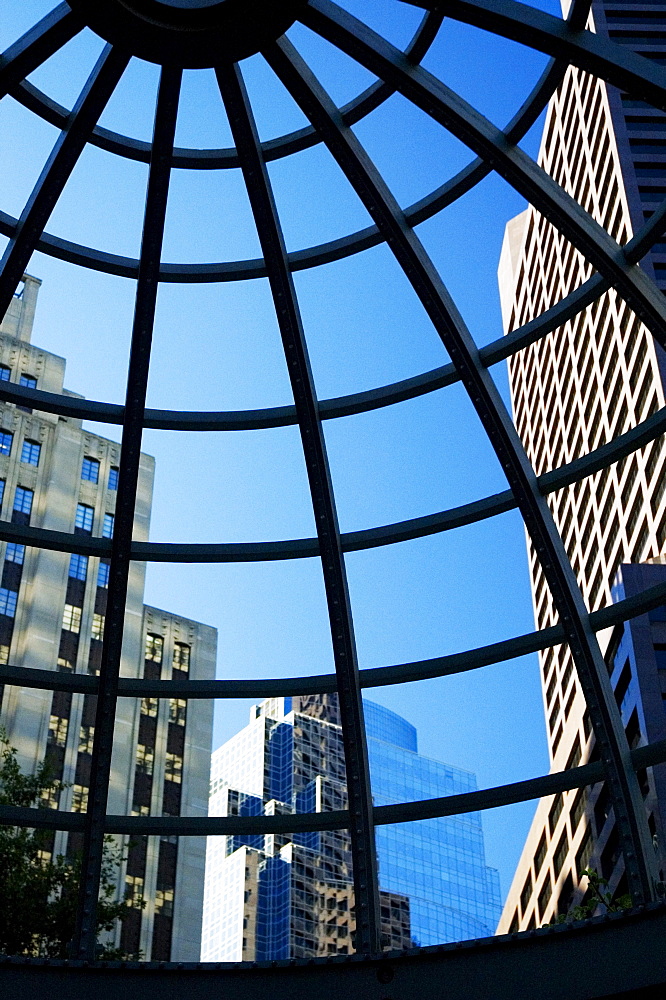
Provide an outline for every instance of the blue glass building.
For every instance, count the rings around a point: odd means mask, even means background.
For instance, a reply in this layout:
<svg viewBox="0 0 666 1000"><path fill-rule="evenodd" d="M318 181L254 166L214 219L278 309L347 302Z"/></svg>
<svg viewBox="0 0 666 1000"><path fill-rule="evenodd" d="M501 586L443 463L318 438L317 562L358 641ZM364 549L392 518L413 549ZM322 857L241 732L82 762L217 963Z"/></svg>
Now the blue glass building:
<svg viewBox="0 0 666 1000"><path fill-rule="evenodd" d="M502 908L497 870L486 867L481 819L477 812L465 815L377 827L376 834L380 888L404 894L409 898L411 934L414 943L422 946L492 935ZM416 729L404 719L388 709L366 700L364 706L373 798L375 806L469 792L476 788L476 775L418 754Z"/></svg>
<svg viewBox="0 0 666 1000"><path fill-rule="evenodd" d="M353 876L349 834L343 830L279 836L210 837L207 860L202 946L203 961L268 960L353 952ZM380 827L376 829L383 941L386 948L405 948L492 935L501 911L498 873L486 866L480 815L468 815ZM252 708L249 725L213 754L210 815L249 815L345 809L347 805L345 766L337 698L333 695L268 700ZM373 798L376 805L469 792L476 787L475 775L419 755L415 727L383 706L364 701Z"/></svg>

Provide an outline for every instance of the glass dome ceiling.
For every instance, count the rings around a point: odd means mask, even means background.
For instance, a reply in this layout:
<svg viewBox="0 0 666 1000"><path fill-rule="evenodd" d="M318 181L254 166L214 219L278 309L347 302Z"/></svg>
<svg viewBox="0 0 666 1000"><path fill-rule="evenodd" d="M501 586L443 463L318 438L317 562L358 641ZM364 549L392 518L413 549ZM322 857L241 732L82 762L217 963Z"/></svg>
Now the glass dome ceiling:
<svg viewBox="0 0 666 1000"><path fill-rule="evenodd" d="M599 450L537 479L489 368L544 337L612 286L666 347L666 308L662 294L637 265L663 231L665 207L623 248L524 152L521 145L572 63L661 108L666 108L666 75L661 67L584 30L590 3L573 2L566 22L534 8L501 0L451 0L444 6L420 0L421 21L404 49L331 0L262 3L153 0L71 2L58 5L9 47L0 66L1 90L60 132L20 215L0 214L0 231L8 238L0 270L0 316L5 314L34 252L136 283L124 403L83 400L2 382L0 399L57 414L121 426L122 444L115 526L111 541L2 523L0 538L33 546L112 559L87 813L26 814L4 806L0 815L15 823L84 830L84 862L76 950L78 958L94 958L96 899L105 833L200 835L226 832L348 828L351 832L359 953L378 954L380 922L373 826L510 804L606 778L611 791L634 904L654 899L653 853L634 769L666 759L663 747L646 748L631 758L595 632L664 602L662 587L589 615L546 500L548 495L618 460L664 432L660 412ZM335 673L315 676L159 684L159 696L233 698L338 691L349 787L348 810L295 818L209 819L106 816L117 698L156 694L155 683L125 680L118 676L131 560L170 563L236 563L320 559ZM494 663L563 642L570 645L602 759L578 769L460 796L372 808L361 689L405 683ZM347 576L348 554L424 537L490 519L511 510L519 511L538 556L558 611L560 623L551 629L428 660L360 671ZM313 536L263 541L135 542L132 538L141 446L144 430L215 432L288 428L298 429L312 508ZM454 386L465 390L506 480L507 488L470 503L353 531L340 530L323 422L355 417ZM582 287L526 326L479 348L417 229L472 192L493 172L542 213L589 260L595 272ZM267 283L277 323L293 403L249 410L171 410L146 407L158 289L165 284L208 284L243 281ZM446 353L446 363L400 380L323 400L317 396L295 275L359 255L378 246L391 253ZM540 51L551 58L531 92L502 129L425 67L445 16ZM93 147L147 167L147 184L139 253L133 257L66 239L50 223L79 160ZM195 262L164 260L169 191L179 171L239 171L256 228L259 256ZM410 204L399 203L360 140L364 121L398 95L469 151L456 171ZM355 194L368 223L294 250L289 248L275 190L296 155L321 149L329 153ZM176 145L184 74L194 69L213 70L232 145L202 149ZM139 139L99 124L137 58L157 65L159 72L151 139ZM70 111L27 78L90 29L105 43ZM242 60L262 59L307 124L262 140ZM339 107L291 38L304 28L356 65L349 78L370 81ZM25 670L20 683L56 687L63 679L30 678ZM78 685L74 676L67 690L91 690Z"/></svg>

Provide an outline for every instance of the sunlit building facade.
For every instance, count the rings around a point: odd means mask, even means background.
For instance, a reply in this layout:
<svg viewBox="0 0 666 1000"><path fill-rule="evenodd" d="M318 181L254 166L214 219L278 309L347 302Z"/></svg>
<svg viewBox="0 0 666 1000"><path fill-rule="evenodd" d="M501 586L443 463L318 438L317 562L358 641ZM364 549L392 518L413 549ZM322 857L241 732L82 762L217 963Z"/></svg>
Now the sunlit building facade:
<svg viewBox="0 0 666 1000"><path fill-rule="evenodd" d="M304 834L208 838L202 953L203 961L233 961L301 958L352 953L354 931L352 861L347 830ZM388 950L492 935L501 909L497 871L486 866L480 816L476 814L376 827L383 945ZM338 704L334 695L270 699L251 709L249 725L212 754L210 815L253 815L346 809L346 778ZM374 805L467 792L476 788L474 775L419 755L415 728L396 713L366 700L364 705Z"/></svg>
<svg viewBox="0 0 666 1000"><path fill-rule="evenodd" d="M82 535L112 537L121 445L91 432L80 421L3 402L0 406L0 494L3 521ZM0 590L0 661L4 666L97 675L101 665L109 569L109 560L1 542L2 578ZM209 702L121 698L118 705L108 812L138 815L206 815L213 711ZM125 846L125 860L119 873L119 892L128 892L136 904L115 940L126 952L152 959L196 960L199 954L205 847L203 838L138 837ZM62 788L45 805L64 810L85 811L88 797L96 703L95 696L6 684L0 687L1 720L25 770L33 770L45 757ZM212 627L143 604L145 564L132 562L129 581L121 676L154 679L210 679L215 674L216 632ZM65 360L30 343L39 281L27 275L0 327L0 381L64 394ZM136 540L148 539L154 468L153 458L143 454L133 532ZM50 849L55 854L76 851L80 834L55 833Z"/></svg>
<svg viewBox="0 0 666 1000"><path fill-rule="evenodd" d="M572 461L628 430L664 406L665 356L641 322L613 290L564 325L513 357L508 365L515 423L537 475ZM666 115L639 100L632 99L583 72L569 68L548 109L538 161L620 244L626 244L652 214L666 193ZM626 565L663 562L666 549L666 455L662 437L618 463L549 496L549 503L589 610L607 605L634 586L641 573L662 574L660 566ZM540 801L498 928L502 932L539 926L566 912L582 898L587 883L579 873L589 865L609 880L611 890L620 894L625 887L624 866L604 784ZM507 225L499 272L504 333L522 326L564 298L592 275L592 268L543 216L531 207ZM666 736L661 691L666 689L658 632L664 627L652 615L599 635L631 747ZM551 768L557 771L589 760L594 752L594 739L568 647L560 645L539 654ZM621 5L595 0L587 26L651 58L664 59L663 14L646 2ZM640 778L661 867L664 863L663 811L666 801L652 770ZM556 612L535 552L528 541L535 619L541 629L556 623ZM666 289L666 243L658 241L640 266Z"/></svg>

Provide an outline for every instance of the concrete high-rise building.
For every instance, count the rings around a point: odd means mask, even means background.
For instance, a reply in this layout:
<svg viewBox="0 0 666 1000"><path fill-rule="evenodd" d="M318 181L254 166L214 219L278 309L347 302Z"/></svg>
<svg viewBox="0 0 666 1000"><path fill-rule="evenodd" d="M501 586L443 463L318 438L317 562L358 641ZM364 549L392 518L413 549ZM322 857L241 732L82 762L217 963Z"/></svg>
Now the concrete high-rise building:
<svg viewBox="0 0 666 1000"><path fill-rule="evenodd" d="M202 961L231 961L303 958L353 952L353 885L350 840L347 830L290 835L210 837L208 846L202 943ZM383 947L396 949L492 935L501 909L497 871L486 866L480 815L467 815L376 827ZM337 697L333 694L270 699L251 709L249 725L214 752L212 760L210 815L250 815L319 812L347 808L346 775ZM474 775L419 755L415 727L392 711L368 701L364 702L373 802L380 805L472 791L476 786Z"/></svg>
<svg viewBox="0 0 666 1000"><path fill-rule="evenodd" d="M80 421L0 401L0 498L3 521L72 533L112 537L121 445L89 431ZM0 663L17 667L94 674L100 671L109 569L108 560L0 542L2 573L0 592ZM205 701L120 698L118 702L108 812L139 815L207 815L213 705ZM119 877L121 891L128 888L138 904L119 932L117 943L130 953L142 952L145 959L199 960L205 850L204 838L133 837ZM1 720L25 770L33 770L45 757L64 788L46 804L65 810L86 810L95 716L95 696L0 685ZM145 565L133 561L129 579L121 671L123 677L211 679L215 675L216 631L211 627L143 604ZM27 275L0 326L0 380L64 394L65 360L30 343L39 281ZM134 526L135 540L148 539L154 468L152 457L142 454ZM55 834L51 849L56 854L76 849L78 835Z"/></svg>
<svg viewBox="0 0 666 1000"><path fill-rule="evenodd" d="M665 405L665 357L645 327L613 290L564 325L512 358L508 367L515 422L537 475L569 462L623 433ZM666 193L666 115L637 99L629 98L587 73L570 68L548 108L538 163L622 245L643 226ZM625 459L549 496L549 503L589 609L593 611L635 588L637 580L657 580L661 567L628 565L666 561L666 455L661 437ZM624 865L603 784L540 801L498 930L522 929L550 921L580 899L587 883L578 876L589 864L609 879L612 891L623 891ZM544 217L531 207L507 225L499 272L503 323L506 334L541 314L587 280L593 269ZM660 616L652 614L599 636L631 746L666 737L666 721L661 692L666 690ZM595 745L569 649L560 645L539 655L552 770L559 770L589 760ZM664 59L664 12L648 2L624 5L594 0L588 27L651 58ZM535 620L540 629L555 623L557 615L533 548L528 542ZM656 844L665 845L663 823L666 798L655 774L639 775ZM666 243L658 242L640 266L666 289Z"/></svg>

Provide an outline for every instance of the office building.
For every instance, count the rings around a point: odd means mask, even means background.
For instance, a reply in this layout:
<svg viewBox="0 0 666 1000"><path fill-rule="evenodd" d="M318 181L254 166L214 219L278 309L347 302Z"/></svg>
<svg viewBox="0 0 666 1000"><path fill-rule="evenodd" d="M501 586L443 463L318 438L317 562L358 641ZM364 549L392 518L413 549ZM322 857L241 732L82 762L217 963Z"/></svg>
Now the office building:
<svg viewBox="0 0 666 1000"><path fill-rule="evenodd" d="M3 402L0 406L0 496L3 520L63 532L112 537L121 445L89 431L80 421ZM2 542L0 553L3 568L0 592L0 661L11 666L83 673L100 672L109 567L108 560ZM108 809L111 814L206 815L213 705L198 701L121 698L118 703ZM128 889L137 903L116 941L128 953L142 953L146 959L198 960L205 851L204 838L141 837L132 839L120 877L120 890ZM87 801L95 716L95 696L6 685L0 689L1 720L25 770L32 770L46 757L63 789L46 804L59 809L85 811ZM129 581L121 671L123 677L210 679L215 673L216 633L213 628L143 604L145 564L132 562ZM30 343L39 281L27 275L0 327L0 380L64 394L65 360ZM133 531L136 540L148 539L154 468L153 458L143 454ZM54 854L75 850L80 835L55 833L51 847Z"/></svg>
<svg viewBox="0 0 666 1000"><path fill-rule="evenodd" d="M509 374L515 422L537 475L567 463L625 432L664 406L665 355L639 320L616 293L610 290L574 319L510 359ZM588 74L569 68L548 109L538 162L622 245L643 226L666 193L666 115L637 99L629 98ZM661 439L548 498L588 608L595 611L629 590L642 575L662 573L657 565L635 565L663 561L666 548L666 453ZM540 801L498 930L522 929L549 922L581 899L587 881L578 878L582 868L590 865L609 879L612 891L621 892L625 884L612 816L605 816L603 784ZM530 208L507 225L499 272L504 331L508 333L539 315L591 277L592 268L542 215ZM644 617L599 637L631 745L665 736L661 692L664 685L657 624ZM552 770L559 770L590 760L594 744L580 687L567 646L546 649L539 657ZM594 1L588 27L647 56L663 62L663 13L650 3L621 5ZM535 620L540 629L556 623L556 613L534 550L528 542ZM664 866L663 810L666 803L654 773L641 776L651 828ZM666 288L666 243L660 242L640 265L662 288Z"/></svg>
<svg viewBox="0 0 666 1000"><path fill-rule="evenodd" d="M347 830L290 835L209 837L202 944L202 961L233 961L312 957L353 952L353 886L350 842ZM389 950L486 936L494 932L500 909L498 872L486 866L480 814L470 814L376 828L383 944ZM212 754L210 815L267 815L346 809L346 777L338 703L335 694L269 699L251 709L249 724ZM381 706L365 700L364 707L373 798L375 806L470 791L476 787L474 775L419 755L416 729L403 718Z"/></svg>

